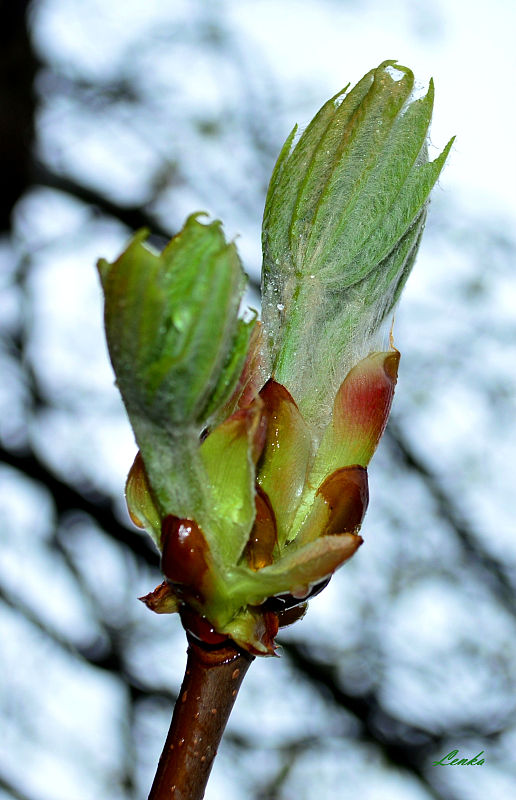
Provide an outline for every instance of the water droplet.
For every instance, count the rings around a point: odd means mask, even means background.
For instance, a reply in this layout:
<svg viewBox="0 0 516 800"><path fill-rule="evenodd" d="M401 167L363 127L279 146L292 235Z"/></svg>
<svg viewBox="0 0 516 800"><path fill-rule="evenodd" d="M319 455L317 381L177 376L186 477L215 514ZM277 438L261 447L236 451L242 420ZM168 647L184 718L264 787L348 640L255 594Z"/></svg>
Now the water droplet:
<svg viewBox="0 0 516 800"><path fill-rule="evenodd" d="M279 303L277 304L277 308L279 311L283 311L285 306L281 303Z"/></svg>

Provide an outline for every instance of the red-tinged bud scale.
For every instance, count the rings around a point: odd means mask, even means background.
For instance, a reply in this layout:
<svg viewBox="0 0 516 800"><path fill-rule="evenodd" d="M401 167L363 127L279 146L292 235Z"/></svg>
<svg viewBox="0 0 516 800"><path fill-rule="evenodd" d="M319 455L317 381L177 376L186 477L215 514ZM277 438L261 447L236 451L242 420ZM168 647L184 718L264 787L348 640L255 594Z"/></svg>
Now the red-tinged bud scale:
<svg viewBox="0 0 516 800"><path fill-rule="evenodd" d="M357 466L339 468L329 476L318 489L317 495L323 498L327 505L329 514L327 523L323 533L324 535L348 532L353 533L359 530L367 509L369 498L367 472L365 468Z"/></svg>
<svg viewBox="0 0 516 800"><path fill-rule="evenodd" d="M278 618L279 628L282 628L290 626L304 617L308 609L308 602L304 602L296 606L293 606L277 613Z"/></svg>
<svg viewBox="0 0 516 800"><path fill-rule="evenodd" d="M151 592L146 595L138 599L145 604L148 609L158 614L168 614L177 612L179 608L179 601L171 585L165 580Z"/></svg>
<svg viewBox="0 0 516 800"><path fill-rule="evenodd" d="M272 563L274 550L277 546L277 537L276 522L274 512L268 497L261 487L257 485L255 498L256 510L256 515L255 520L249 541L247 545L245 553L249 567L256 571Z"/></svg>
<svg viewBox="0 0 516 800"><path fill-rule="evenodd" d="M346 463L351 464L356 463L366 467L373 454L384 431L390 411L396 383L400 355L397 350L385 353L374 353L361 361L349 372L336 395L333 412L334 439L340 442L341 447L346 446Z"/></svg>
<svg viewBox="0 0 516 800"><path fill-rule="evenodd" d="M161 564L162 571L166 578L174 584L183 585L194 590L198 593L202 593L201 589L203 580L208 570L207 556L208 548L202 532L194 520L181 519L169 514L162 522L162 540L163 546Z"/></svg>
<svg viewBox="0 0 516 800"><path fill-rule="evenodd" d="M180 609L180 615L183 626L187 632L198 640L210 646L217 646L228 640L228 636L223 634L219 634L206 617L202 616L196 612L187 604L183 603Z"/></svg>
<svg viewBox="0 0 516 800"><path fill-rule="evenodd" d="M264 362L263 333L263 327L261 322L257 321L254 326L250 339L248 351L242 372L233 395L226 408L233 409L240 409L251 405L259 393L261 387L267 376L266 366Z"/></svg>
<svg viewBox="0 0 516 800"><path fill-rule="evenodd" d="M258 482L267 495L275 511L280 546L285 542L292 518L297 508L305 482L312 444L309 430L294 400L286 388L271 378L260 392L260 397L263 402L267 419L267 429L262 458L259 463Z"/></svg>

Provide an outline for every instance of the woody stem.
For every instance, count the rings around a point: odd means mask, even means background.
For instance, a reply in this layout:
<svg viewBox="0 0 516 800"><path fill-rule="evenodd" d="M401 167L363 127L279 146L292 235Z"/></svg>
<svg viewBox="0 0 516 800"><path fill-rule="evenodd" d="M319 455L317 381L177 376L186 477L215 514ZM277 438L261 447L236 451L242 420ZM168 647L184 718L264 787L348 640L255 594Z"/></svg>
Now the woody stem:
<svg viewBox="0 0 516 800"><path fill-rule="evenodd" d="M239 648L229 640L218 646L209 647L190 638L185 676L174 710L170 727L148 800L202 800L215 755L242 681L254 657Z"/></svg>

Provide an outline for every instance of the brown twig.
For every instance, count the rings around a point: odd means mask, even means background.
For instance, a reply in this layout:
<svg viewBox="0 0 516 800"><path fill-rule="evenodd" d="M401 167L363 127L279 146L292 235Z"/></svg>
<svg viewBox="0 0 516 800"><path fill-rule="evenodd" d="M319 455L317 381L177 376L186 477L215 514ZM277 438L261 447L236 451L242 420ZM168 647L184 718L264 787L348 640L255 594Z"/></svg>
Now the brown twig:
<svg viewBox="0 0 516 800"><path fill-rule="evenodd" d="M190 639L185 676L174 711L169 731L148 800L202 800L215 755L243 678L254 657L238 648L230 640L216 647L209 647Z"/></svg>

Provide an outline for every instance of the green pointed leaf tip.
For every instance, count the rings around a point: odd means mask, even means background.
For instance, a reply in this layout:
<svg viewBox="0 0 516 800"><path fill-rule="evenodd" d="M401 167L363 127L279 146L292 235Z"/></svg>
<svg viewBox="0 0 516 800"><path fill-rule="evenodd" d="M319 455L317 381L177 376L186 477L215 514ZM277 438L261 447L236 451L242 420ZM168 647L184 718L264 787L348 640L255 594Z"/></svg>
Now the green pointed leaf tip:
<svg viewBox="0 0 516 800"><path fill-rule="evenodd" d="M139 420L173 434L189 429L199 432L228 400L234 390L243 367L254 321L245 322L237 317L246 280L234 244L225 241L220 222L201 224L197 214L189 217L180 233L175 236L159 255L145 244L146 231L139 232L119 258L111 264L101 259L98 267L105 295L105 326L111 360L125 405L138 438Z"/></svg>
<svg viewBox="0 0 516 800"><path fill-rule="evenodd" d="M380 328L396 302L413 265L422 234L430 191L439 177L453 140L435 161L428 162L427 141L434 99L433 81L424 96L414 94L414 73L393 61L386 61L363 77L351 91L344 90L326 102L292 148L296 128L290 135L279 157L268 191L263 222L262 316L267 333L270 363L274 378L290 391L304 416L312 425L321 426L327 421L336 390L353 364L375 349L382 349Z"/></svg>

